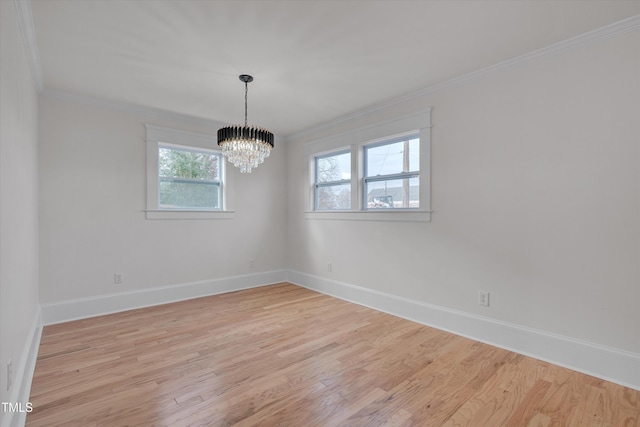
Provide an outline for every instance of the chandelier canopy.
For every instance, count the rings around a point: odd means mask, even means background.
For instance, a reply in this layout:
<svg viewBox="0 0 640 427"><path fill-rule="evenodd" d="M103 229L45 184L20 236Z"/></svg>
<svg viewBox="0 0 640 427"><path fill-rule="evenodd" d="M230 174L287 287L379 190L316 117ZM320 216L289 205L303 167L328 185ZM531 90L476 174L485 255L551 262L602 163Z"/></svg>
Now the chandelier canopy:
<svg viewBox="0 0 640 427"><path fill-rule="evenodd" d="M263 128L253 127L247 125L247 107L248 83L254 81L252 76L243 74L239 76L240 80L245 83L245 121L244 126L239 125L223 127L217 131L218 143L222 150L222 154L235 166L239 168L241 173L251 173L252 169L258 167L270 154L274 146L274 135L269 131Z"/></svg>

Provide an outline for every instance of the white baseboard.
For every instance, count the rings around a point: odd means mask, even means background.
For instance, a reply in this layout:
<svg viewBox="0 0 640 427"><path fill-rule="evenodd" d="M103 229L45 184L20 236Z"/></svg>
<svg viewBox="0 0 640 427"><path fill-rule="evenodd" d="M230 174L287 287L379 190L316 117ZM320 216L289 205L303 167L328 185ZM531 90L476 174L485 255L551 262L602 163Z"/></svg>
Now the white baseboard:
<svg viewBox="0 0 640 427"><path fill-rule="evenodd" d="M548 332L401 297L292 270L276 270L267 272L176 285L45 304L41 305L41 323L47 325L133 309L268 285L286 281L316 291L475 340L489 344L635 389L640 391L640 354L630 352ZM25 353L24 370L16 399L28 399L30 385L42 328L39 315L33 331L29 350Z"/></svg>
<svg viewBox="0 0 640 427"><path fill-rule="evenodd" d="M240 290L268 285L285 281L286 277L286 270L275 270L266 272L208 280L154 288L131 291L78 299L42 304L42 321L44 325L48 325L140 308Z"/></svg>
<svg viewBox="0 0 640 427"><path fill-rule="evenodd" d="M288 282L322 293L362 305L419 323L502 348L635 389L640 391L640 354L633 353L585 341L447 308L404 298L381 292L300 272L289 270L287 277Z"/></svg>
<svg viewBox="0 0 640 427"><path fill-rule="evenodd" d="M35 315L31 326L29 330L26 342L20 358L15 365L17 369L15 372L14 383L8 402L21 404L23 409L29 400L31 386L37 358L42 330L41 311L39 307ZM4 412L4 417L2 421L2 427L17 427L24 426L26 419L27 412L8 412Z"/></svg>

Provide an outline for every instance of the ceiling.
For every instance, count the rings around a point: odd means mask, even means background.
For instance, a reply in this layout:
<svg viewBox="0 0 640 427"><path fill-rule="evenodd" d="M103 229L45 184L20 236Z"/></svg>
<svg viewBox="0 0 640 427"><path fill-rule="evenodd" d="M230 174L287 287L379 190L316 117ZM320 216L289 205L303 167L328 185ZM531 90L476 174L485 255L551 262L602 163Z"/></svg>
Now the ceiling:
<svg viewBox="0 0 640 427"><path fill-rule="evenodd" d="M244 88L237 75L252 74L256 80L249 84L248 124L265 127L281 136L289 135L556 43L640 13L640 1L544 0L414 0L410 1L342 0L254 1L174 0L170 1L114 0L30 0L44 83L45 91L71 94L227 123L244 122Z"/></svg>

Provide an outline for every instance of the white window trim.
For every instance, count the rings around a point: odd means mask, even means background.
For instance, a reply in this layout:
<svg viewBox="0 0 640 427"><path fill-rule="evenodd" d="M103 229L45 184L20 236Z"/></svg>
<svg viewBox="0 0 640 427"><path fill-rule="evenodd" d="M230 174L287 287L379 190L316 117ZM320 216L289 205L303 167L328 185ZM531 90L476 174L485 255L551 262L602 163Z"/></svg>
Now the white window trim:
<svg viewBox="0 0 640 427"><path fill-rule="evenodd" d="M221 169L223 185L223 210L182 209L174 209L168 210L158 209L158 150L160 144L170 144L218 151L216 138L210 135L168 128L146 124L147 191L146 200L146 219L232 219L234 214L233 208L233 189L232 174L226 173L226 163L222 158Z"/></svg>
<svg viewBox="0 0 640 427"><path fill-rule="evenodd" d="M422 212L422 202L420 208L395 208L392 210L370 209L366 207L365 192L366 186L365 169L366 163L364 159L365 148L371 148L376 146L385 145L393 140L398 140L403 137L417 135L420 140L420 148L422 152L422 147L421 132L414 130L397 135L392 135L376 140L358 144L358 150L360 162L358 164L358 175L360 184L358 187L362 192L359 196L359 201L362 211L367 212L386 212L390 213L399 212ZM422 177L422 155L420 155L420 169L418 173L419 180ZM421 190L419 193L420 199L423 195Z"/></svg>
<svg viewBox="0 0 640 427"><path fill-rule="evenodd" d="M418 222L431 221L431 206L430 199L431 189L430 160L431 144L431 107L425 110L366 127L360 128L307 143L305 149L308 158L307 191L306 209L304 213L304 218L314 220L340 220L405 221ZM406 134L416 133L420 135L420 208L414 209L373 210L363 208L363 187L362 183L364 178L363 161L363 146ZM352 175L351 210L331 211L314 211L315 193L315 181L314 172L316 156L346 150L351 149ZM356 171L355 180L352 171Z"/></svg>
<svg viewBox="0 0 640 427"><path fill-rule="evenodd" d="M312 198L312 210L315 212L348 212L351 210L316 210L316 178L317 168L316 160L317 158L328 157L341 154L349 153L351 162L351 170L353 170L353 151L351 147L343 147L336 150L331 150L326 152L314 154L311 158L312 163L310 169L311 174L310 177L313 187ZM353 199L354 189L354 180L350 178L349 180L343 180L345 185L348 181L351 185L351 206L353 206L354 198Z"/></svg>

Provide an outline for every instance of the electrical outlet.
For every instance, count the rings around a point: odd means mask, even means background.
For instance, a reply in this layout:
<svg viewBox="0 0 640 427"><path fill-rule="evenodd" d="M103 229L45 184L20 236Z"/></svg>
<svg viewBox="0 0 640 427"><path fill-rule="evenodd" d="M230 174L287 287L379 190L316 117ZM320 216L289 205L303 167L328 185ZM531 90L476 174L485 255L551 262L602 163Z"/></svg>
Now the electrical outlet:
<svg viewBox="0 0 640 427"><path fill-rule="evenodd" d="M11 389L13 380L13 375L12 360L9 360L8 364L7 362L7 391L9 391Z"/></svg>
<svg viewBox="0 0 640 427"><path fill-rule="evenodd" d="M252 257L249 261L249 268L252 269L255 267L255 259L253 258Z"/></svg>
<svg viewBox="0 0 640 427"><path fill-rule="evenodd" d="M115 273L114 276L114 284L122 284L123 282L122 273Z"/></svg>
<svg viewBox="0 0 640 427"><path fill-rule="evenodd" d="M479 291L478 294L478 299L477 303L480 305L487 306L488 308L489 304L489 297L490 295L488 291Z"/></svg>
<svg viewBox="0 0 640 427"><path fill-rule="evenodd" d="M333 263L329 262L327 264L327 270L328 272L332 272L332 264Z"/></svg>

